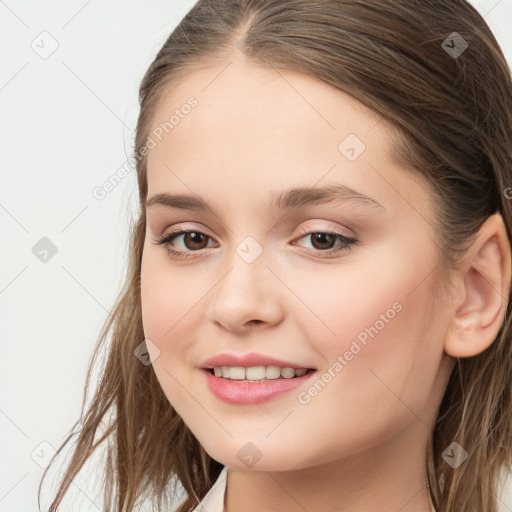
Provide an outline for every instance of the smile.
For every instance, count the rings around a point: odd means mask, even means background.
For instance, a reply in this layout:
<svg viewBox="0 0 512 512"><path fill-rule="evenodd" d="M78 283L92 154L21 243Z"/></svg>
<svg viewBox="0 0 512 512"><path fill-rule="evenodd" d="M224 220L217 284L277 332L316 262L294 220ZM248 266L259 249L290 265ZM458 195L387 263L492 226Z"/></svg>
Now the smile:
<svg viewBox="0 0 512 512"><path fill-rule="evenodd" d="M213 374L217 377L234 380L259 381L282 379L287 379L304 376L309 370L305 368L293 369L295 368L272 366L259 366L246 367L238 366L217 366L213 368Z"/></svg>
<svg viewBox="0 0 512 512"><path fill-rule="evenodd" d="M269 367L215 367L211 369L204 369L200 370L205 377L207 386L216 397L225 402L232 404L247 405L259 403L269 400L294 389L310 380L317 371L312 369L301 369L295 370L291 368ZM272 378L278 370L288 376L279 376ZM216 376L215 371L219 373L219 368L222 375ZM268 369L271 378L266 378ZM229 373L229 377L224 377L224 372ZM263 375L265 371L265 378L255 378ZM238 378L231 377L232 371ZM249 378L245 375L248 370ZM303 374L297 375L296 372Z"/></svg>

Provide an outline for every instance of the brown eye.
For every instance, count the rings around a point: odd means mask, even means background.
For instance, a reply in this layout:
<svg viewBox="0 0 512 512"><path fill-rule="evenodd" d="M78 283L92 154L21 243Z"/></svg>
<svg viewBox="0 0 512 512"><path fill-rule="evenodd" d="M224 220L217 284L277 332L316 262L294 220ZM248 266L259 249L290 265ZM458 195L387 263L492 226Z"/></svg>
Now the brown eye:
<svg viewBox="0 0 512 512"><path fill-rule="evenodd" d="M344 251L350 251L351 247L357 243L355 238L348 237L340 233L327 231L303 231L300 238L308 241L311 246L311 250L322 257L333 256Z"/></svg>
<svg viewBox="0 0 512 512"><path fill-rule="evenodd" d="M183 242L186 248L192 250L199 250L205 248L207 245L208 236L202 233L198 232L191 231L189 232L182 233L183 237ZM171 240L175 238L174 236Z"/></svg>
<svg viewBox="0 0 512 512"><path fill-rule="evenodd" d="M318 233L311 233L310 235L313 247L320 250L324 249L329 249L333 247L335 243L336 239L336 235L330 233L326 233L320 232Z"/></svg>
<svg viewBox="0 0 512 512"><path fill-rule="evenodd" d="M210 241L215 244L215 242L213 238L201 232L192 230L188 231L183 230L179 230L166 234L162 235L156 238L153 243L157 245L163 245L168 254L175 258L185 258L183 259L202 257L206 252L201 250L208 247L208 242ZM196 255L193 253L199 253Z"/></svg>

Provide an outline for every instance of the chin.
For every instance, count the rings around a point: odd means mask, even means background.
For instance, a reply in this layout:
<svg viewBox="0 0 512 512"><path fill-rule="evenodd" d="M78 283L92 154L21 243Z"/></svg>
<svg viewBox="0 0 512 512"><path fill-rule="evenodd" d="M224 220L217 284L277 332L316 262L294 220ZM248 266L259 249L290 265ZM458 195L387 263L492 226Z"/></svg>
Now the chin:
<svg viewBox="0 0 512 512"><path fill-rule="evenodd" d="M320 461L315 461L305 458L302 452L300 459L298 457L297 448L291 446L289 450L282 450L274 449L270 446L259 449L255 444L245 441L239 448L238 443L234 446L220 448L217 444L211 451L204 445L207 452L213 459L230 468L240 471L247 472L270 471L289 471L298 470L317 465L321 463Z"/></svg>

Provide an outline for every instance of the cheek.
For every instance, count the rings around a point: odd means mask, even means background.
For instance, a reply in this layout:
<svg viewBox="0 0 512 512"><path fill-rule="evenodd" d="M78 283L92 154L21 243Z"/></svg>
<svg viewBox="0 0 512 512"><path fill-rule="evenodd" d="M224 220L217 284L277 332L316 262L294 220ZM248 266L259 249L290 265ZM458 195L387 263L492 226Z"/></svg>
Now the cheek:
<svg viewBox="0 0 512 512"><path fill-rule="evenodd" d="M190 325L194 311L193 306L198 300L199 290L193 284L187 281L179 271L172 271L158 254L144 253L141 271L141 307L143 328L145 337L158 347L158 357L154 358L152 362L153 369L162 389L170 403L178 410L183 410L184 404L183 387L187 388L191 384L187 381L190 377L184 370L184 362L187 358L188 350L194 330Z"/></svg>
<svg viewBox="0 0 512 512"><path fill-rule="evenodd" d="M173 271L163 263L160 258L148 255L143 258L141 273L141 305L144 336L158 347L158 357L153 359L152 366L161 387L169 402L182 417L187 417L187 409L190 405L190 398L184 390L191 388L190 373L187 369L189 352L192 345L195 328L191 324L194 320L194 306L205 292L193 282L183 277L182 273Z"/></svg>
<svg viewBox="0 0 512 512"><path fill-rule="evenodd" d="M191 322L196 322L198 314L194 313L200 309L201 300L208 292L207 284L200 276L200 272L193 272L189 270L170 267L165 256L165 249L161 248L157 250L151 248L143 253L141 273L141 298L143 326L145 335L156 343L162 352L179 351L193 332Z"/></svg>
<svg viewBox="0 0 512 512"><path fill-rule="evenodd" d="M163 255L149 247L143 254L141 269L141 307L144 335L158 347L159 353L152 366L163 390L169 401L182 417L188 418L191 413L190 395L186 391L198 386L199 370L194 369L203 356L197 350L198 333L205 322L205 310L210 293L215 283L215 279L210 279L194 265L178 267L170 265L164 249Z"/></svg>
<svg viewBox="0 0 512 512"><path fill-rule="evenodd" d="M398 358L403 352L407 354L419 344L417 339L419 328L430 314L429 307L433 300L429 278L422 282L427 273L423 255L401 256L398 251L387 251L393 254L382 254L379 261L342 265L338 268L316 273L314 279L294 279L291 275L286 278L294 282L294 291L306 307L299 317L308 321L302 327L311 335L306 338L312 341L321 340L317 348L326 356L335 357L354 347L356 353L357 347L351 343L355 341L361 348L357 359L377 360L390 359L392 349Z"/></svg>
<svg viewBox="0 0 512 512"><path fill-rule="evenodd" d="M158 342L160 350L167 350L171 346L165 341L175 338L176 332L179 331L184 320L193 303L193 297L189 296L190 292L180 287L178 282L174 278L172 281L166 276L151 275L147 272L141 283L141 296L143 325L145 336Z"/></svg>
<svg viewBox="0 0 512 512"><path fill-rule="evenodd" d="M315 333L310 327L308 339L317 340L316 347L326 361L323 371L328 382L311 402L312 409L318 407L317 414L330 403L338 403L339 407L331 409L333 422L352 423L353 428L369 428L361 424L367 418L381 418L376 424L391 428L393 422L399 423L400 416L406 422L415 418L410 409L417 412L426 405L432 394L432 388L442 353L442 332L433 311L434 293L431 286L432 278L424 279L430 269L425 260L425 254L412 254L396 251L374 265L365 265L363 272L354 266L341 268L339 277L319 276L310 281L297 281L297 295L306 298L305 302L310 310L317 313L320 320L315 325Z"/></svg>

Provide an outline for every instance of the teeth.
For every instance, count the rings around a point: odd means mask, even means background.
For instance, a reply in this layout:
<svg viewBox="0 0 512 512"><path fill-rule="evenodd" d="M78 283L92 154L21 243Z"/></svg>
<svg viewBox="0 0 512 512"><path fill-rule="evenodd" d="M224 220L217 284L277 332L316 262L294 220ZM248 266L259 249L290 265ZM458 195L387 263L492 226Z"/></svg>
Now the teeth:
<svg viewBox="0 0 512 512"><path fill-rule="evenodd" d="M223 366L213 368L215 376L233 380L246 380L250 381L271 380L282 378L288 379L290 378L303 376L308 370L304 368L299 369L287 368L282 368L275 366L234 367Z"/></svg>

